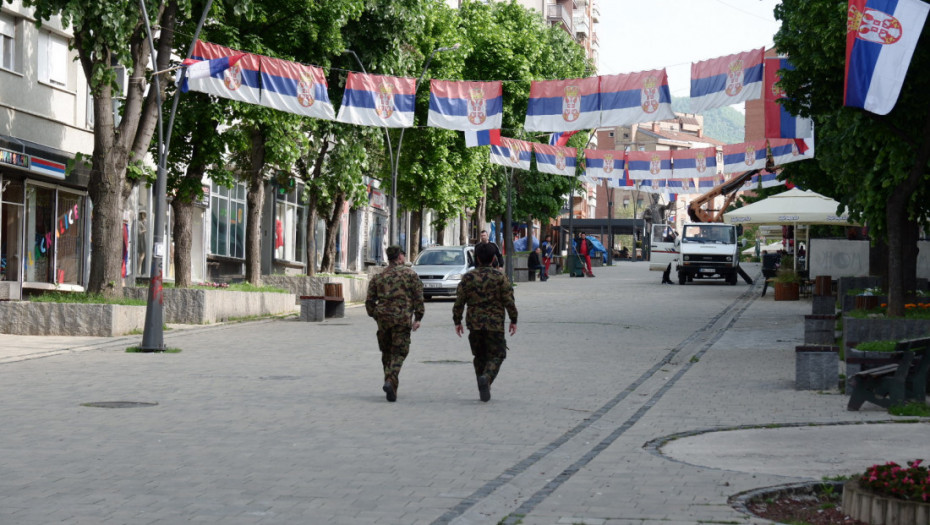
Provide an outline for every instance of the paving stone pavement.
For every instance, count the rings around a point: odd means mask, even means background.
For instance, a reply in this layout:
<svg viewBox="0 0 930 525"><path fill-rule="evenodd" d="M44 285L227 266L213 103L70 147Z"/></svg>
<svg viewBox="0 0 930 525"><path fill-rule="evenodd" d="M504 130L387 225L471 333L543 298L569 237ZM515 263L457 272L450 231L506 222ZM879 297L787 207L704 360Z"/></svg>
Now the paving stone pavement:
<svg viewBox="0 0 930 525"><path fill-rule="evenodd" d="M708 283L664 286L644 262L597 268L596 279L555 276L547 282L520 283L515 292L521 319L488 404L479 401L466 338L454 337L449 299L428 302L423 327L413 335L411 353L401 373L397 404L385 402L374 323L360 307L347 308L346 317L312 324L292 319L176 329L165 333L165 344L183 350L176 354L126 354L123 349L139 343L140 336L113 338L49 338L0 335L0 524L169 524L178 523L267 524L619 524L769 523L737 511L727 502L733 495L757 488L857 472L872 463L930 456L927 421L903 425L878 406L847 413L843 394L794 390L794 347L803 340L803 314L810 312L810 301L774 302L772 294L760 299L761 285ZM115 409L86 407L84 402L141 401L155 406Z"/></svg>

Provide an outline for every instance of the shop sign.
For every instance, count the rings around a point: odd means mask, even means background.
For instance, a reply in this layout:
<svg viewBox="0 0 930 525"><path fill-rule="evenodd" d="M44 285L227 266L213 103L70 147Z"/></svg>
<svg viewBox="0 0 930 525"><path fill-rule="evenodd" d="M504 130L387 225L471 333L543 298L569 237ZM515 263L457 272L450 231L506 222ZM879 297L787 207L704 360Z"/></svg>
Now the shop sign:
<svg viewBox="0 0 930 525"><path fill-rule="evenodd" d="M386 198L383 192L375 189L372 189L370 193L370 205L374 208L382 210L386 209L387 205Z"/></svg>
<svg viewBox="0 0 930 525"><path fill-rule="evenodd" d="M0 164L4 164L26 169L29 169L29 156L21 153L18 153L3 149L0 149Z"/></svg>
<svg viewBox="0 0 930 525"><path fill-rule="evenodd" d="M31 160L30 170L48 177L64 180L66 177L66 164L61 163L33 156Z"/></svg>

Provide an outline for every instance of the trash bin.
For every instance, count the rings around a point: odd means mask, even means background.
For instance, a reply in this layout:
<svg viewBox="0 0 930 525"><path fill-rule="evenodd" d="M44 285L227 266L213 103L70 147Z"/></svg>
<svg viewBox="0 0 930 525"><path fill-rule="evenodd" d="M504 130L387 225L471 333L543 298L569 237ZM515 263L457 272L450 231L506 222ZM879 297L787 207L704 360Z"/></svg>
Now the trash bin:
<svg viewBox="0 0 930 525"><path fill-rule="evenodd" d="M584 266L579 254L568 254L566 261L565 272L569 274L572 277L584 277Z"/></svg>

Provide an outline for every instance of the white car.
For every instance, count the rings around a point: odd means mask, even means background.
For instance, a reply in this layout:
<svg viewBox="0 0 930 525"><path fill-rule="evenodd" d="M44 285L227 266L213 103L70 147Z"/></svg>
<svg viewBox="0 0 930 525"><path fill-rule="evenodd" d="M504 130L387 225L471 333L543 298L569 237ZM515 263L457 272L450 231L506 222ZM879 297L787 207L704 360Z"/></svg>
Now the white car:
<svg viewBox="0 0 930 525"><path fill-rule="evenodd" d="M424 298L428 299L438 296L455 296L457 287L461 279L475 264L474 250L473 246L437 246L424 249L417 257L412 267L422 281Z"/></svg>

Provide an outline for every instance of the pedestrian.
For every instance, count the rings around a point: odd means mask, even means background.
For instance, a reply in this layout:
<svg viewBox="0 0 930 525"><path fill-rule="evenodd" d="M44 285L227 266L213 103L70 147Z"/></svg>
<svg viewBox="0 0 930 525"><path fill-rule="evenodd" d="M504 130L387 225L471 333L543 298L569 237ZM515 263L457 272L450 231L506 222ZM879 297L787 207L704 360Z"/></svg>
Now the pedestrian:
<svg viewBox="0 0 930 525"><path fill-rule="evenodd" d="M667 242L676 243L675 248L676 252L679 249L676 242L677 238L677 232L672 229L667 227L667 231L665 236L663 238L663 242ZM662 276L662 284L675 284L670 278L672 267L672 262L669 263Z"/></svg>
<svg viewBox="0 0 930 525"><path fill-rule="evenodd" d="M554 247L551 241L551 237L547 235L541 246L542 250L546 279L548 279L549 274L549 270L554 250Z"/></svg>
<svg viewBox="0 0 930 525"><path fill-rule="evenodd" d="M503 268L504 264L503 256L499 247L497 244L489 240L489 235L487 230L481 230L479 244L485 243L489 244L493 247L494 253L494 258L491 266L495 268Z"/></svg>
<svg viewBox="0 0 930 525"><path fill-rule="evenodd" d="M517 309L514 301L513 288L506 276L490 267L494 256L493 248L487 243L476 245L475 250L478 267L464 275L457 288L456 299L453 309L453 321L456 333L460 338L464 332L462 324L463 312L467 306L466 324L469 330L468 340L474 357L473 363L478 386L480 400L486 402L490 400L490 387L497 376L507 350L504 327L505 310L510 319L509 332L511 336L515 335L517 328Z"/></svg>
<svg viewBox="0 0 930 525"><path fill-rule="evenodd" d="M534 272L539 269L540 281L545 282L548 278L541 260L541 248L537 247L534 251L532 251L528 257L527 265L530 272Z"/></svg>
<svg viewBox="0 0 930 525"><path fill-rule="evenodd" d="M576 240L577 242L577 252L580 256L583 264L582 267L582 272L589 277L595 277L592 270L591 258L590 255L593 250L593 244L583 234L579 233Z"/></svg>
<svg viewBox="0 0 930 525"><path fill-rule="evenodd" d="M398 376L409 350L411 331L417 330L424 315L424 306L422 282L414 271L404 265L406 254L400 246L392 245L387 248L388 268L374 276L369 283L365 307L368 315L376 320L378 345L381 352L384 375L383 389L389 402L396 402L399 384Z"/></svg>

